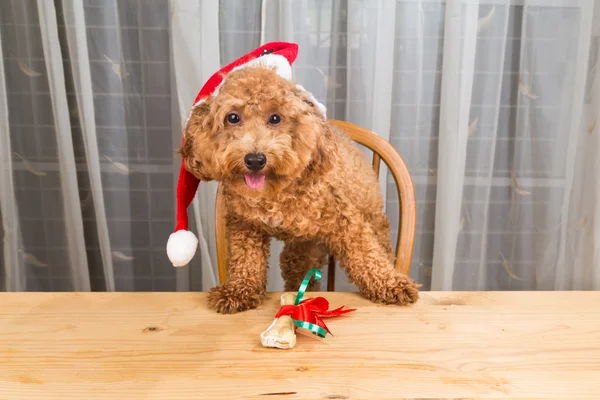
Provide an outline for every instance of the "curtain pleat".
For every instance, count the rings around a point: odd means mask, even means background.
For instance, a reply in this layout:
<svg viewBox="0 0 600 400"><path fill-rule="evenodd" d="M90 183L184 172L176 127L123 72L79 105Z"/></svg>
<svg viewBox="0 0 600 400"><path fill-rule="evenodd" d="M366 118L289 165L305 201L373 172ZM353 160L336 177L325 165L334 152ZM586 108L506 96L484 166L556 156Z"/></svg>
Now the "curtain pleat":
<svg viewBox="0 0 600 400"><path fill-rule="evenodd" d="M65 74L58 35L58 29L54 4L43 0L37 0L43 46L53 111L58 153L59 169L61 181L61 190L63 198L64 216L73 290L78 291L91 291L91 286L85 244L81 207L76 173L76 169L71 132L71 127L65 82Z"/></svg>
<svg viewBox="0 0 600 400"><path fill-rule="evenodd" d="M15 188L13 176L13 166L11 148L11 142L9 122L7 86L6 88L4 59L0 56L0 208L2 220L3 240L4 291L25 291L25 274L24 263L19 251L21 246L21 229L20 229L18 208L15 196ZM2 54L2 36L0 32L0 54Z"/></svg>
<svg viewBox="0 0 600 400"><path fill-rule="evenodd" d="M576 41L577 51L574 63L574 80L572 88L572 97L564 100L564 105L569 111L569 124L565 127L569 139L566 149L564 191L560 214L563 222L571 221L571 216L578 216L579 199L582 194L582 187L577 191L573 191L576 173L581 171L576 171L578 146L582 135L582 126L587 78L587 73L594 7L594 0L585 0L581 2L582 12L580 13L579 34ZM561 223L560 230L559 252L556 262L557 269L556 274L555 289L590 289L594 280L590 278L594 275L591 271L592 259L587 257L580 257L586 253L594 250L588 247L585 252L574 252L572 242L568 237L571 227L570 223ZM536 34L535 25L528 33L532 35Z"/></svg>
<svg viewBox="0 0 600 400"><path fill-rule="evenodd" d="M371 98L368 105L370 109L369 116L371 121L364 121L365 126L386 140L390 141L393 85L395 64L396 12L396 2L378 1L374 37L374 54L371 62L366 66L371 81L370 85L372 89ZM388 171L386 164L381 162L379 178L382 195L384 199L386 198ZM365 46L366 50L371 46ZM386 207L384 202L384 211Z"/></svg>
<svg viewBox="0 0 600 400"><path fill-rule="evenodd" d="M499 14L503 16L503 20L502 27L500 31L501 43L498 47L493 49L497 55L499 62L496 71L498 75L496 79L493 97L493 113L490 118L491 128L490 132L491 140L491 145L488 153L484 155L488 161L488 168L486 172L485 183L482 188L483 192L483 202L487 205L492 200L491 196L496 154L496 146L498 138L498 130L501 112L502 92L503 85L507 83L503 72L507 50L507 41L511 34L508 30L511 13L510 6L510 1L506 0L504 4L495 5L492 9L495 14ZM482 218L482 231L481 250L479 256L479 264L477 274L477 282L475 288L478 290L485 290L488 277L487 266L490 255L488 251L488 245L489 235L485 234L488 232L490 219L490 207L485 207ZM476 121L479 126L481 116L474 116L475 120L471 117L470 126ZM487 15L479 19L485 21ZM465 217L461 215L461 220L465 222Z"/></svg>
<svg viewBox="0 0 600 400"><path fill-rule="evenodd" d="M439 152L438 161L438 177L433 262L432 290L448 290L452 289L463 192L470 109L476 47L478 12L478 1L449 0L446 2L444 54L442 74L439 145L444 150Z"/></svg>
<svg viewBox="0 0 600 400"><path fill-rule="evenodd" d="M86 163L89 179L100 252L102 263L102 269L107 292L116 290L110 239L109 235L102 182L95 113L89 52L84 10L81 2L76 0L63 0L62 5L67 27L66 31L70 58L74 61L72 64L74 76L75 91L83 142L85 151Z"/></svg>

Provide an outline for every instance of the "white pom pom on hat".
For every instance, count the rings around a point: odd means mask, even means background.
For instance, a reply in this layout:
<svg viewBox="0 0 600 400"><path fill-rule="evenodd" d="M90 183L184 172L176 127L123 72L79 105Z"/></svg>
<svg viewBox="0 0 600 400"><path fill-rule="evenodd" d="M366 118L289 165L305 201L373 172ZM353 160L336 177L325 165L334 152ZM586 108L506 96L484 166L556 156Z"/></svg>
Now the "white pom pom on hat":
<svg viewBox="0 0 600 400"><path fill-rule="evenodd" d="M195 254L197 248L198 240L192 232L188 230L180 230L171 234L167 243L167 253L169 258L175 267L185 266L189 263Z"/></svg>
<svg viewBox="0 0 600 400"><path fill-rule="evenodd" d="M293 43L279 42L271 42L257 48L222 68L210 77L198 94L195 100L190 114L209 97L216 94L229 73L247 67L263 66L268 67L274 67L277 74L287 80L292 80L292 64L296 59L298 51L298 45ZM167 254L174 267L185 266L191 261L197 250L198 238L189 230L187 209L194 197L200 181L193 174L186 170L182 159L178 180L177 195L176 228L167 241ZM315 105L324 117L325 109L323 105L314 100ZM186 121L183 128L184 133L188 121ZM312 102L314 97L309 93Z"/></svg>

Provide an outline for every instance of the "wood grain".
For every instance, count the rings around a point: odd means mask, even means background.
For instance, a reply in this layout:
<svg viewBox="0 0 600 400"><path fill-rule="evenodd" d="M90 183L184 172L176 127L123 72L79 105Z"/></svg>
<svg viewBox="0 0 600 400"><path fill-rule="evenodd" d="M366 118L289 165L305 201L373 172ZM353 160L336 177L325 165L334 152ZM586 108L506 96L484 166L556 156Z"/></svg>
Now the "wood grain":
<svg viewBox="0 0 600 400"><path fill-rule="evenodd" d="M222 283L226 281L227 275L227 267L228 253L227 236L225 219L226 217L226 207L222 193L222 186L219 182L215 203L215 231L216 249L219 280Z"/></svg>
<svg viewBox="0 0 600 400"><path fill-rule="evenodd" d="M323 340L301 336L292 351L262 348L258 336L272 320L278 306L279 294L272 294L261 308L234 315L218 315L207 309L205 293L102 293L82 294L2 293L0 315L0 400L129 399L295 399L600 399L600 292L424 293L418 305L406 308L375 305L354 294L327 293L333 308L342 305L359 308L356 312L327 322L334 335Z"/></svg>

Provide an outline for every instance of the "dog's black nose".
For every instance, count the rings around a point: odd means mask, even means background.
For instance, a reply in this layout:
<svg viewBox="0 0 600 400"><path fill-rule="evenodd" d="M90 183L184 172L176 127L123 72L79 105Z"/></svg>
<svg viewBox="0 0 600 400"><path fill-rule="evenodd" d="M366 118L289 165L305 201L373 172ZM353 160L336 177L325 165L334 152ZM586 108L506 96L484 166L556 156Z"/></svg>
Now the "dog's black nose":
<svg viewBox="0 0 600 400"><path fill-rule="evenodd" d="M247 168L252 171L260 171L265 167L267 160L265 155L261 153L250 153L245 156L244 160Z"/></svg>

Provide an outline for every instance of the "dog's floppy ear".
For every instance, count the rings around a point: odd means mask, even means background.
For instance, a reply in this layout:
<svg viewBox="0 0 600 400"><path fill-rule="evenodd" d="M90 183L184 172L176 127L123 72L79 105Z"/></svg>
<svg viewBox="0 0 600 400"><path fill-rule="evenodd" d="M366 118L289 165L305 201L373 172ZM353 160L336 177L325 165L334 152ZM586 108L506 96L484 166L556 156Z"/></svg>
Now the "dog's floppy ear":
<svg viewBox="0 0 600 400"><path fill-rule="evenodd" d="M337 155L337 146L332 128L326 121L318 123L319 127L315 133L316 147L315 145L312 161L310 165L310 169L313 174L319 175L328 172L333 166L335 158Z"/></svg>
<svg viewBox="0 0 600 400"><path fill-rule="evenodd" d="M203 102L193 109L183 129L183 142L181 148L176 152L182 156L185 168L199 179L204 181L208 181L212 180L208 174L206 168L205 163L200 157L194 149L194 143L202 140L206 140L211 130L210 118L208 118L210 111L210 106L207 102Z"/></svg>
<svg viewBox="0 0 600 400"><path fill-rule="evenodd" d="M329 171L333 166L334 159L337 154L337 146L332 128L327 122L326 110L325 106L317 101L314 96L300 85L296 84L293 90L294 95L310 106L311 114L319 118L318 120L312 120L307 127L312 133L310 136L314 142L312 159L307 169L308 173L319 175Z"/></svg>
<svg viewBox="0 0 600 400"><path fill-rule="evenodd" d="M310 106L315 114L321 117L325 120L327 119L326 108L323 104L319 103L311 93L304 89L301 85L297 84L294 89L294 94L299 97L302 101Z"/></svg>

